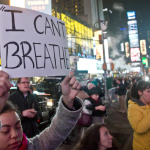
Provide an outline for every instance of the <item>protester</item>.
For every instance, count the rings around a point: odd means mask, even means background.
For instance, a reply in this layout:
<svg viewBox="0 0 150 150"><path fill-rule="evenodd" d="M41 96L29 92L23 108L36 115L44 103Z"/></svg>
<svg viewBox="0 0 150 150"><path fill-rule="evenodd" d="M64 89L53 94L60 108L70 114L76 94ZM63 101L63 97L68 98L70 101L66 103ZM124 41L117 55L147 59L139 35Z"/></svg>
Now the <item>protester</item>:
<svg viewBox="0 0 150 150"><path fill-rule="evenodd" d="M92 89L93 87L97 87L92 83L88 83L87 88L88 86L88 90Z"/></svg>
<svg viewBox="0 0 150 150"><path fill-rule="evenodd" d="M119 79L116 79L117 85L116 89L117 87L115 94L118 94L119 98L119 102L120 108L119 112L123 113L127 112L125 110L125 101L126 87L125 85L121 83L121 79L117 78Z"/></svg>
<svg viewBox="0 0 150 150"><path fill-rule="evenodd" d="M108 129L107 129L106 125L102 124L94 124L88 128L83 137L81 137L81 138L76 145L72 150L119 150L118 144L117 143L114 139L110 134Z"/></svg>
<svg viewBox="0 0 150 150"><path fill-rule="evenodd" d="M128 91L127 89L125 97L126 105L126 110L128 107L128 102L131 98L131 95L130 90L133 84L140 81L141 80L143 79L140 77L136 78L138 77L133 77L132 80L131 86L130 84Z"/></svg>
<svg viewBox="0 0 150 150"><path fill-rule="evenodd" d="M133 150L149 150L150 148L150 110L150 82L147 82L142 80L138 82L133 84L131 88L131 100L129 100L128 105L128 119L130 123L130 124L134 131L133 140Z"/></svg>
<svg viewBox="0 0 150 150"><path fill-rule="evenodd" d="M29 78L18 78L17 85L18 87L16 91L9 96L9 100L15 105L16 105L21 113L21 122L23 129L24 134L29 138L31 138L38 134L39 133L37 125L37 121L38 119L41 120L41 111L40 111L36 97L31 93L30 92L30 85Z"/></svg>
<svg viewBox="0 0 150 150"><path fill-rule="evenodd" d="M92 115L92 123L104 123L104 119L103 119L106 113L105 106L102 105L101 101L97 100L99 99L99 89L97 87L93 87L90 91L89 89L89 94L90 96L84 100L84 104L83 111L84 113Z"/></svg>
<svg viewBox="0 0 150 150"><path fill-rule="evenodd" d="M38 101L38 97L36 93L35 95L33 92L33 86L31 84L29 88L30 93L34 95L37 101Z"/></svg>
<svg viewBox="0 0 150 150"><path fill-rule="evenodd" d="M21 125L21 121L17 112L12 104L10 104L10 101L6 103L6 102L8 98L8 92L11 86L8 74L2 71L0 73L0 128L0 149L3 150L53 150L57 148L60 144L68 135L76 123L79 117L82 110L82 105L83 105L82 101L78 98L76 96L81 86L74 76L73 78L73 72L69 73L71 74L65 78L61 84L63 96L60 98L59 105L57 109L56 114L52 120L51 125L38 135L31 139L28 139L23 133L23 131Z"/></svg>

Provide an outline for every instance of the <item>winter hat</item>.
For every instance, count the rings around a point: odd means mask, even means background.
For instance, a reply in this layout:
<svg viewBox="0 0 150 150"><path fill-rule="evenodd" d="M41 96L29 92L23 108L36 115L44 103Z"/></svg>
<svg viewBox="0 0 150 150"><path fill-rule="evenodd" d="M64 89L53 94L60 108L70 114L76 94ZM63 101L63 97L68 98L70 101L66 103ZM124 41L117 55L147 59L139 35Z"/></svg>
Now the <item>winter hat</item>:
<svg viewBox="0 0 150 150"><path fill-rule="evenodd" d="M94 94L99 94L100 92L98 88L96 87L92 87L94 88L90 89L88 93L90 96Z"/></svg>
<svg viewBox="0 0 150 150"><path fill-rule="evenodd" d="M92 83L97 87L98 82L94 80L90 83Z"/></svg>

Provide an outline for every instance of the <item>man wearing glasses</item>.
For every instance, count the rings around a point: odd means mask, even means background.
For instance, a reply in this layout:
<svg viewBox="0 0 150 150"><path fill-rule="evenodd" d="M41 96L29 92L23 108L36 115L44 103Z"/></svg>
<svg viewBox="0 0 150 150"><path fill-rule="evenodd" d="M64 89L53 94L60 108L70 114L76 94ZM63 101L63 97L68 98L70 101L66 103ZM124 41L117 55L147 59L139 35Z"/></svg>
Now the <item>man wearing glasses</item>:
<svg viewBox="0 0 150 150"><path fill-rule="evenodd" d="M30 85L29 78L18 78L17 85L18 87L16 91L10 95L9 100L18 107L21 113L21 121L23 129L23 133L29 138L31 138L35 136L35 135L39 133L38 128L36 122L37 119L41 119L36 117L38 116L39 118L41 115L41 113L37 103L37 101L34 95L29 92L30 88L29 89Z"/></svg>

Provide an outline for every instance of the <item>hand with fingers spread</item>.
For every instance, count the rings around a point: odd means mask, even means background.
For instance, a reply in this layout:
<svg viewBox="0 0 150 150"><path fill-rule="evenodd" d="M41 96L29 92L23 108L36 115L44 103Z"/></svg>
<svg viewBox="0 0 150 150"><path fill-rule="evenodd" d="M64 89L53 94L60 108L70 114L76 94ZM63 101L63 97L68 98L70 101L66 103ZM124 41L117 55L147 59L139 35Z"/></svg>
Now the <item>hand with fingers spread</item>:
<svg viewBox="0 0 150 150"><path fill-rule="evenodd" d="M81 84L75 79L77 78L73 76L74 74L74 72L70 72L69 76L68 76L62 81L61 86L62 90L63 98L64 103L70 108L73 108L73 103L75 98L79 91L81 87Z"/></svg>
<svg viewBox="0 0 150 150"><path fill-rule="evenodd" d="M0 71L0 111L1 111L5 104L8 99L9 95L9 91L11 86L11 84L9 80L9 76L6 72L2 71Z"/></svg>

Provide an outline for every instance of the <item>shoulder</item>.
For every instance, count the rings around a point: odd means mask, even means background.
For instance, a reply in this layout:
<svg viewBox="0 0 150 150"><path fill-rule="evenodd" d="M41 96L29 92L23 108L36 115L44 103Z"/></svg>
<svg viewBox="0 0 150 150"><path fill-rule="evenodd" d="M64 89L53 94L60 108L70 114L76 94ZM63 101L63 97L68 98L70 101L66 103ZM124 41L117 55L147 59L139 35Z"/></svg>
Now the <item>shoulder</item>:
<svg viewBox="0 0 150 150"><path fill-rule="evenodd" d="M13 100L18 94L19 97L19 93L16 91L9 96L9 100Z"/></svg>

